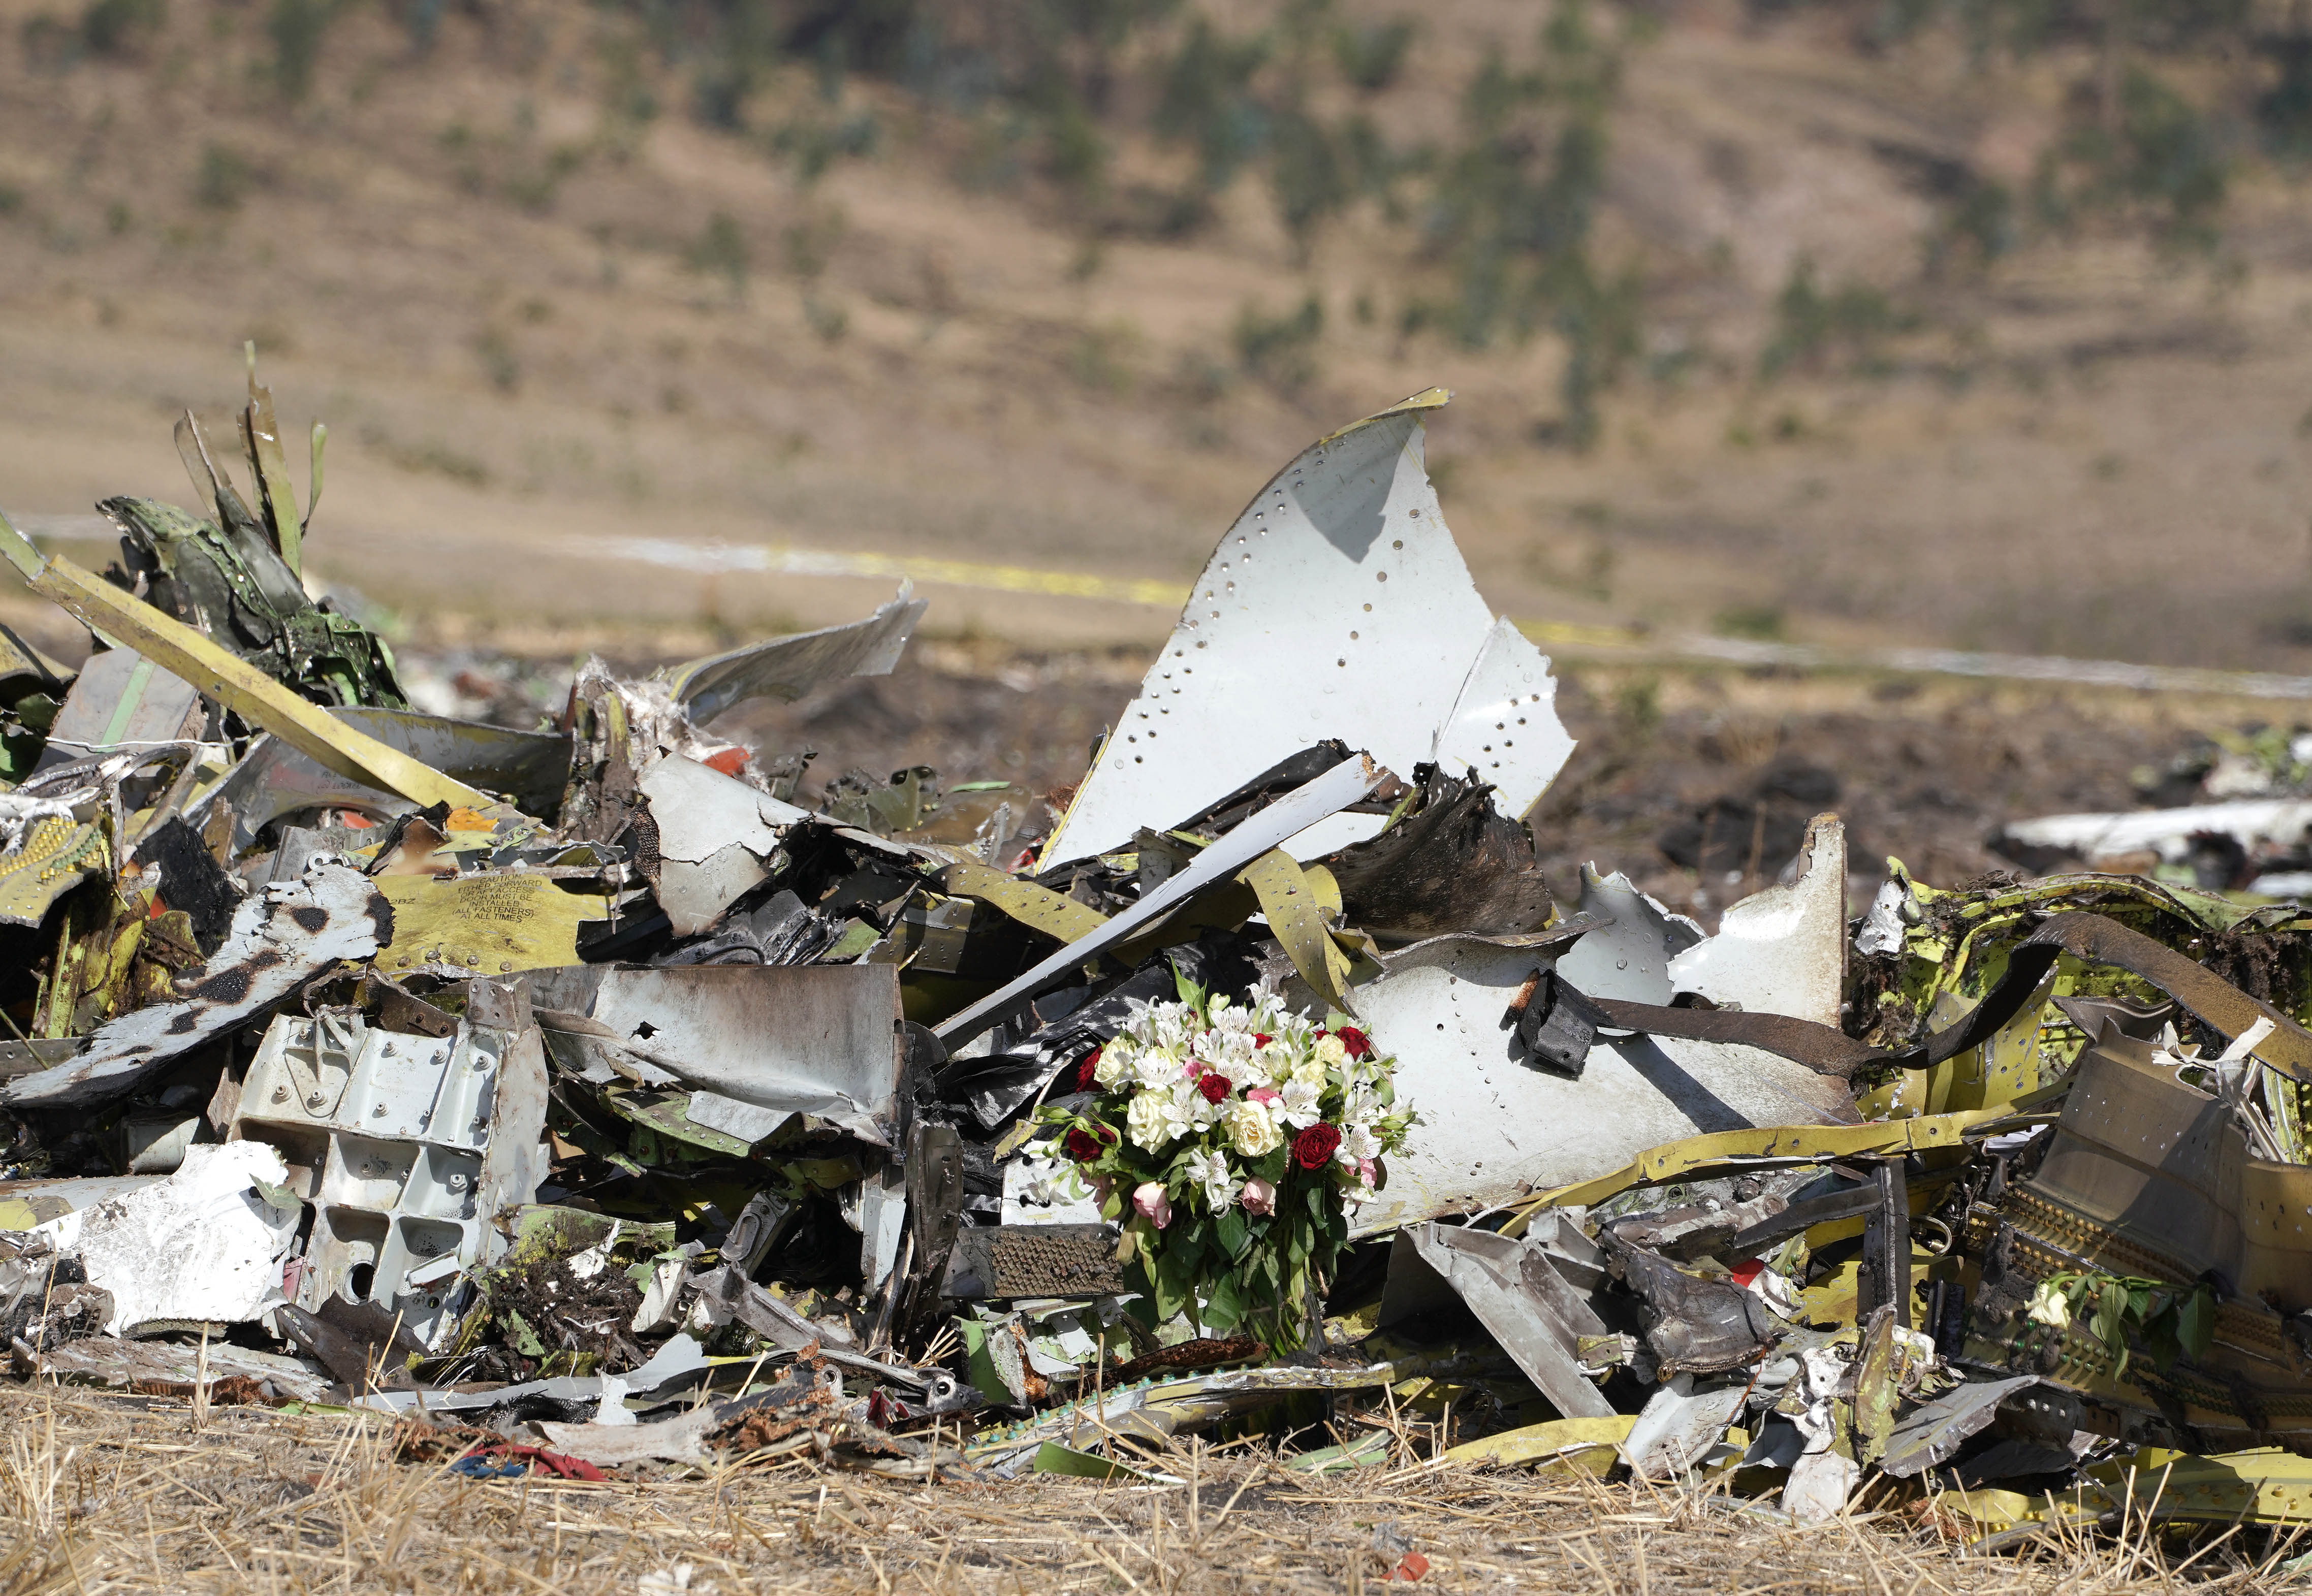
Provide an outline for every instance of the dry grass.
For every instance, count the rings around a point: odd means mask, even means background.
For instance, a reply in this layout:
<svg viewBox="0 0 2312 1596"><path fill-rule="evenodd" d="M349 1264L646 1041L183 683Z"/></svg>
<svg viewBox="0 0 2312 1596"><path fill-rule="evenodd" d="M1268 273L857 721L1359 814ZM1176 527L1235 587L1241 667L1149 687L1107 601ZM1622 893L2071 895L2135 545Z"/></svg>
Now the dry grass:
<svg viewBox="0 0 2312 1596"><path fill-rule="evenodd" d="M1249 1449L1189 1444L1164 1463L1189 1484L1128 1487L1060 1478L927 1486L795 1461L594 1486L533 1479L477 1484L436 1465L395 1464L378 1422L307 1416L38 1387L0 1390L0 1596L130 1591L265 1592L344 1590L618 1592L1357 1590L1385 1580L1408 1549L1427 1559L1427 1588L1506 1588L1657 1596L1670 1592L1861 1591L1889 1596L1967 1592L2276 1589L2291 1541L2205 1529L2175 1538L2142 1528L1995 1557L1962 1557L1932 1511L1917 1504L1800 1531L1747 1513L1724 1496L1405 1464L1325 1478L1292 1473Z"/></svg>

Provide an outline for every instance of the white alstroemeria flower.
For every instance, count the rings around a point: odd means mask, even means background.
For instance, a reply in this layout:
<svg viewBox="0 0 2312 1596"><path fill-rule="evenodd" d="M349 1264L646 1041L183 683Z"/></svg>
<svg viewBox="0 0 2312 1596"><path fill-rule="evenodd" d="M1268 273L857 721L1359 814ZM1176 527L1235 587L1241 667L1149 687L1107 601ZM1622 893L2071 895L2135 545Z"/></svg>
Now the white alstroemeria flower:
<svg viewBox="0 0 2312 1596"><path fill-rule="evenodd" d="M1186 1168L1191 1179L1202 1185L1212 1212L1216 1215L1226 1211L1236 1201L1236 1180L1226 1154L1216 1149L1191 1156Z"/></svg>
<svg viewBox="0 0 2312 1596"><path fill-rule="evenodd" d="M1151 1048L1138 1053L1133 1062L1133 1078L1141 1091L1160 1094L1167 1092L1183 1078L1183 1060L1179 1055L1167 1048Z"/></svg>
<svg viewBox="0 0 2312 1596"><path fill-rule="evenodd" d="M1304 1128L1317 1122L1322 1116L1319 1105L1322 1094L1321 1084L1309 1083L1296 1075L1282 1084L1280 1100L1274 1110L1286 1125L1295 1129Z"/></svg>
<svg viewBox="0 0 2312 1596"><path fill-rule="evenodd" d="M1227 1078L1234 1087L1240 1091L1273 1083L1266 1064L1249 1033L1222 1038L1220 1047L1210 1050L1207 1059L1212 1068Z"/></svg>
<svg viewBox="0 0 2312 1596"><path fill-rule="evenodd" d="M1376 1095L1362 1090L1355 1090L1348 1095L1342 1115L1344 1126L1368 1128L1384 1116L1386 1109Z"/></svg>
<svg viewBox="0 0 2312 1596"><path fill-rule="evenodd" d="M1163 1120L1172 1140L1191 1134L1203 1123L1199 1111L1209 1107L1191 1083L1175 1080L1173 1090L1168 1094L1148 1093L1150 1098L1160 1102Z"/></svg>
<svg viewBox="0 0 2312 1596"><path fill-rule="evenodd" d="M1370 1126L1350 1126L1344 1129L1341 1141L1335 1155L1337 1160L1354 1169L1362 1161L1380 1157L1381 1148L1379 1139Z"/></svg>

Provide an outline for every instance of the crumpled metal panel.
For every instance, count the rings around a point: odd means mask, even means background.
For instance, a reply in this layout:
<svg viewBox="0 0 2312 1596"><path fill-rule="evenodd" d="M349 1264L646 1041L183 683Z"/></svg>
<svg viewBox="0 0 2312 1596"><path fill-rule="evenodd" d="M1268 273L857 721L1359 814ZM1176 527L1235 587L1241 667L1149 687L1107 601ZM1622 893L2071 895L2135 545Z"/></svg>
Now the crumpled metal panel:
<svg viewBox="0 0 2312 1596"><path fill-rule="evenodd" d="M897 969L888 964L795 967L713 966L658 969L584 966L532 972L527 979L536 1006L590 1019L614 1035L616 1047L699 1088L765 1109L816 1115L879 1145L892 1146L899 1127L901 1085L906 1052Z"/></svg>
<svg viewBox="0 0 2312 1596"><path fill-rule="evenodd" d="M708 929L732 901L769 877L768 863L786 827L810 817L808 812L687 757L670 754L650 766L638 783L658 831L656 897L678 935L691 935Z"/></svg>
<svg viewBox="0 0 2312 1596"><path fill-rule="evenodd" d="M668 674L668 687L676 702L702 727L745 698L762 695L792 701L822 682L842 677L889 674L927 608L927 601L912 598L910 585L903 583L898 594L863 620L773 639L675 667Z"/></svg>
<svg viewBox="0 0 2312 1596"><path fill-rule="evenodd" d="M1016 1010L1047 987L1201 891L1227 880L1271 850L1321 828L1327 818L1371 792L1388 773L1376 767L1369 758L1359 756L1339 762L1297 789L1255 812L1199 853L1191 864L1084 936L1063 948L999 991L952 1016L935 1028L938 1037L951 1048L974 1038Z"/></svg>
<svg viewBox="0 0 2312 1596"><path fill-rule="evenodd" d="M1673 990L1696 993L1720 1006L1793 1016L1832 1027L1840 1025L1845 945L1846 849L1843 826L1835 815L1825 814L1810 823L1800 855L1802 870L1792 882L1767 887L1726 909L1717 934L1680 952L1669 962L1668 974Z"/></svg>
<svg viewBox="0 0 2312 1596"><path fill-rule="evenodd" d="M1421 412L1446 402L1434 389L1315 443L1265 487L1219 543L1169 640L1099 755L1043 856L1049 862L1120 848L1143 826L1172 824L1257 777L1284 754L1336 737L1399 772L1428 760L1467 761L1499 790L1502 811L1521 817L1563 766L1573 745L1555 717L1546 659L1485 606L1444 522L1423 466ZM1313 828L1290 847L1296 858L1313 859L1377 834L1379 817L1344 814Z"/></svg>
<svg viewBox="0 0 2312 1596"><path fill-rule="evenodd" d="M2041 1383L2036 1376L2028 1375L1965 1384L1914 1410L1896 1423L1878 1467L1892 1478L1911 1478L1950 1459L1965 1442L1993 1423L2002 1400Z"/></svg>
<svg viewBox="0 0 2312 1596"><path fill-rule="evenodd" d="M1607 920L1559 958L1557 972L1581 992L1593 998L1668 1004L1675 994L1668 969L1672 960L1706 937L1703 928L1690 918L1675 913L1634 885L1623 872L1602 877L1592 864L1582 865L1579 914Z"/></svg>
<svg viewBox="0 0 2312 1596"><path fill-rule="evenodd" d="M254 1319L279 1297L282 1267L300 1227L295 1207L276 1208L256 1182L278 1188L286 1171L278 1151L259 1144L230 1144L188 1147L181 1170L64 1214L39 1227L61 1253L79 1255L89 1283L112 1293L116 1312L105 1329L113 1335L154 1320L244 1321Z"/></svg>
<svg viewBox="0 0 2312 1596"><path fill-rule="evenodd" d="M1531 1192L1599 1178L1657 1145L1696 1135L1756 1126L1847 1125L1858 1120L1844 1083L1753 1047L1673 1038L1601 1037L1591 1049L1580 1080L1547 1074L1525 1059L1504 1014L1530 973L1553 962L1554 951L1475 938L1443 938L1391 957L1387 974L1357 988L1359 1012L1376 1047L1397 1057L1396 1094L1421 1116L1404 1151L1388 1162L1388 1185L1351 1216L1352 1233L1372 1236L1427 1217L1488 1209Z"/></svg>
<svg viewBox="0 0 2312 1596"><path fill-rule="evenodd" d="M105 1024L91 1037L86 1052L70 1063L13 1079L0 1086L0 1101L13 1107L60 1108L101 1101L125 1092L161 1065L283 1002L304 982L345 960L366 960L391 940L393 913L371 880L344 864L316 862L294 881L268 887L236 909L231 932L214 956L177 978L181 1001L151 1004Z"/></svg>
<svg viewBox="0 0 2312 1596"><path fill-rule="evenodd" d="M455 780L494 793L508 794L516 808L532 815L551 812L567 778L572 742L567 732L521 731L403 709L343 706L327 711L340 721ZM221 801L232 806L235 850L248 848L269 822L302 809L337 804L383 816L398 815L421 806L409 799L326 767L275 736L257 740L232 770L188 808L196 819Z"/></svg>

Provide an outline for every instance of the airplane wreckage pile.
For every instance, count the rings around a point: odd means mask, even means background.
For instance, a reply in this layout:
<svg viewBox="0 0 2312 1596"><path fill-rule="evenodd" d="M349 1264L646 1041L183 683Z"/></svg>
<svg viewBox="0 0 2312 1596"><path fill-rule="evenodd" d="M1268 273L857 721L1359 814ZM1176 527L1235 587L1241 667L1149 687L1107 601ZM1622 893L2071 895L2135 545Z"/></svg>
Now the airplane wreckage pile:
<svg viewBox="0 0 2312 1596"><path fill-rule="evenodd" d="M924 1480L1161 1475L1174 1435L1265 1434L1289 1468L1347 1470L1382 1461L1406 1414L1435 1423L1443 1460L1709 1484L1801 1521L1931 1491L1985 1544L2133 1513L2269 1524L2312 1513L2312 915L2107 873L1934 890L1903 873L1851 924L1841 824L1820 816L1780 883L1730 908L1716 935L1595 870L1554 899L1521 820L1569 756L1546 658L1480 601L1422 467L1424 394L1319 442L1265 486L1220 544L1172 637L1072 794L848 775L797 807L799 760L722 741L712 727L736 703L893 666L924 607L904 593L868 618L624 680L590 661L549 725L512 731L409 710L381 641L304 593L300 517L267 396L250 379L245 498L188 416L179 431L201 509L113 498L123 562L101 577L0 532L25 582L89 626L101 645L75 677L10 636L0 660L0 1316L17 1376L392 1416L400 1450L477 1475L655 1473L734 1455L796 1456Z"/></svg>

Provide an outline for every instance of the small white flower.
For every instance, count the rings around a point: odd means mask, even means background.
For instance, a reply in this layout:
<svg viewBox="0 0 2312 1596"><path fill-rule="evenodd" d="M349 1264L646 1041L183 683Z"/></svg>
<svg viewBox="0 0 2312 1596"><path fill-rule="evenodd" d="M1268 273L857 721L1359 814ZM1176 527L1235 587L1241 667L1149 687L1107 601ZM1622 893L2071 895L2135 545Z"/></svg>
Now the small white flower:
<svg viewBox="0 0 2312 1596"><path fill-rule="evenodd" d="M1134 1081L1144 1092L1165 1092L1181 1079L1183 1061L1178 1054L1168 1048L1152 1047L1138 1053L1132 1063Z"/></svg>
<svg viewBox="0 0 2312 1596"><path fill-rule="evenodd" d="M1203 1113L1209 1106L1192 1083L1183 1081L1176 1081L1171 1091L1165 1094L1152 1092L1150 1096L1160 1101L1163 1121L1169 1133L1168 1140L1191 1134L1204 1123Z"/></svg>
<svg viewBox="0 0 2312 1596"><path fill-rule="evenodd" d="M2062 1288L2050 1282L2041 1282L2027 1309L2027 1318L2031 1321L2060 1330L2068 1328L2071 1322L2071 1303Z"/></svg>
<svg viewBox="0 0 2312 1596"><path fill-rule="evenodd" d="M1335 1155L1338 1161L1353 1168L1362 1162L1380 1156L1381 1149L1379 1138L1369 1126L1352 1125L1344 1129L1341 1141Z"/></svg>
<svg viewBox="0 0 2312 1596"><path fill-rule="evenodd" d="M1310 1126L1322 1118L1319 1105L1322 1093L1321 1086L1302 1080L1297 1074L1283 1083L1276 1110L1286 1125L1297 1129Z"/></svg>
<svg viewBox="0 0 2312 1596"><path fill-rule="evenodd" d="M1215 1215L1224 1212L1236 1202L1236 1180L1226 1154L1216 1149L1191 1156L1186 1167L1191 1179L1203 1186L1211 1211Z"/></svg>

